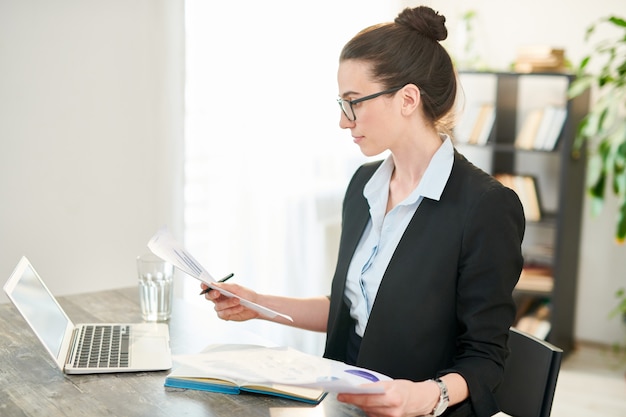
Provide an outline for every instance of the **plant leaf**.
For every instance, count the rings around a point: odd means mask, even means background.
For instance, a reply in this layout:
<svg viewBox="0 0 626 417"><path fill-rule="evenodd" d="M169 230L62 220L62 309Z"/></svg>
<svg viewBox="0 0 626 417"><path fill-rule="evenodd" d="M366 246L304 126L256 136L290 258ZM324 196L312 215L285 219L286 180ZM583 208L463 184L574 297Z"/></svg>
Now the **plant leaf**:
<svg viewBox="0 0 626 417"><path fill-rule="evenodd" d="M577 78L572 82L568 90L568 94L569 98L573 98L578 96L588 89L594 81L593 77L589 76L582 76L584 77Z"/></svg>
<svg viewBox="0 0 626 417"><path fill-rule="evenodd" d="M608 21L618 26L620 26L626 28L626 20L615 16L612 16L608 18Z"/></svg>
<svg viewBox="0 0 626 417"><path fill-rule="evenodd" d="M602 175L604 174L602 158L599 154L595 154L588 157L587 176L587 183L592 195L599 195L593 191L599 182L602 181Z"/></svg>
<svg viewBox="0 0 626 417"><path fill-rule="evenodd" d="M577 76L580 78L585 76L585 69L590 61L591 57L592 56L587 56L585 57L584 57L578 67L577 72Z"/></svg>
<svg viewBox="0 0 626 417"><path fill-rule="evenodd" d="M613 154L612 174L613 176L613 190L614 194L622 197L622 198L626 197L626 172L625 168L626 162L626 142L621 142L617 147Z"/></svg>
<svg viewBox="0 0 626 417"><path fill-rule="evenodd" d="M616 231L616 240L619 244L623 244L626 238L626 198L622 198L621 205L618 214L617 224ZM626 299L623 303L625 305L622 307L626 307Z"/></svg>
<svg viewBox="0 0 626 417"><path fill-rule="evenodd" d="M576 130L576 136L574 141L572 153L573 157L577 159L580 155L581 148L586 142L586 137L583 133L585 129L588 122L588 116L584 116L578 126Z"/></svg>
<svg viewBox="0 0 626 417"><path fill-rule="evenodd" d="M592 216L596 217L602 212L604 204L604 198L600 198L592 196L590 202L591 206L591 210Z"/></svg>

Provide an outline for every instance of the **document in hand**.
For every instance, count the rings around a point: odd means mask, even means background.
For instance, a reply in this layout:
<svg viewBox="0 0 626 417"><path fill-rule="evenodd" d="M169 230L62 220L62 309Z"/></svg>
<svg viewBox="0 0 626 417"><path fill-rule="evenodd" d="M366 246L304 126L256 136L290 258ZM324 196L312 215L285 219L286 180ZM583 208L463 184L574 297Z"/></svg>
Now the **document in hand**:
<svg viewBox="0 0 626 417"><path fill-rule="evenodd" d="M219 344L210 346L200 354L179 356L174 358L178 364L165 380L165 386L234 394L238 394L243 391L272 395L315 404L321 402L327 392L360 393L383 393L383 388L370 384L378 381L391 380L388 376L369 370L313 355L308 354L286 347L265 347L253 345Z"/></svg>
<svg viewBox="0 0 626 417"><path fill-rule="evenodd" d="M147 244L148 248L157 256L169 262L176 267L187 274L207 284L210 288L217 289L226 297L234 297L239 299L241 304L269 318L280 316L290 321L294 321L289 315L282 314L238 296L228 291L214 285L216 282L209 272L204 269L200 263L193 258L174 237L166 227L161 227Z"/></svg>

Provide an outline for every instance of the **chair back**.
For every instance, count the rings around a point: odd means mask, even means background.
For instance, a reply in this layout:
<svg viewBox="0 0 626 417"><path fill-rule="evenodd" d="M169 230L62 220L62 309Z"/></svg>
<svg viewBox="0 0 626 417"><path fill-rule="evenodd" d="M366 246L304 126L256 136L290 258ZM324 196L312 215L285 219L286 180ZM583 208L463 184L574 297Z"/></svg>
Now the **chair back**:
<svg viewBox="0 0 626 417"><path fill-rule="evenodd" d="M502 412L514 417L550 417L552 405L563 352L560 348L517 329L511 327L508 344L510 352L506 362L503 382L496 390L495 395Z"/></svg>

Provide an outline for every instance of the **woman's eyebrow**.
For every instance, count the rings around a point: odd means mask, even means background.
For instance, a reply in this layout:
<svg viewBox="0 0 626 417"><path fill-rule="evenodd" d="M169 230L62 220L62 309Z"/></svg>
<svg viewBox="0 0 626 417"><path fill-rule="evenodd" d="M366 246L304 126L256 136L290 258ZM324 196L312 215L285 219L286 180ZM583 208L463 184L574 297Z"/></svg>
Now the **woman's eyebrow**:
<svg viewBox="0 0 626 417"><path fill-rule="evenodd" d="M358 95L360 93L353 91L349 90L351 91L347 91L341 94L340 93L340 97L344 98L348 96L354 95Z"/></svg>

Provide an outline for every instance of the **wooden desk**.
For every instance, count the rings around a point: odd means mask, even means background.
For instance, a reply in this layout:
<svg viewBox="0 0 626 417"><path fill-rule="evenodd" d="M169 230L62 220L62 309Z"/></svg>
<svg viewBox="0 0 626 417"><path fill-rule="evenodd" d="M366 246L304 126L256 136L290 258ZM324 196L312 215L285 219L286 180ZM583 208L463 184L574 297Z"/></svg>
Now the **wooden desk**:
<svg viewBox="0 0 626 417"><path fill-rule="evenodd" d="M169 371L89 375L65 375L56 366L12 304L0 304L0 415L4 417L47 416L151 416L281 417L361 417L365 415L360 409L336 401L336 395L330 394L317 406L267 396L250 394L232 395L166 388L162 385ZM141 322L136 287L64 297L60 297L59 301L73 322ZM170 327L172 354L195 353L208 344L224 340L224 329L236 330L237 324L221 322L205 310L175 299ZM254 335L242 331L240 337L254 343Z"/></svg>

